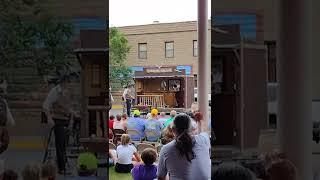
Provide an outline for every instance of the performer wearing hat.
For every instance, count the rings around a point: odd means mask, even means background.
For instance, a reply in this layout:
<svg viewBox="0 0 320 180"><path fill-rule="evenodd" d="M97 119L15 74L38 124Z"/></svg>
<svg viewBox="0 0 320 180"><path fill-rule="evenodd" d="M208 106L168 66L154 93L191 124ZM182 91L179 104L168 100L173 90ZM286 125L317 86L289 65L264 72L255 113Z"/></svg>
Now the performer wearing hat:
<svg viewBox="0 0 320 180"><path fill-rule="evenodd" d="M127 114L130 118L131 110L131 105L132 101L134 98L132 95L129 84L127 87L126 85L123 93L123 99L125 100L126 104L127 112Z"/></svg>
<svg viewBox="0 0 320 180"><path fill-rule="evenodd" d="M51 89L48 95L43 104L43 109L45 114L47 118L48 123L53 126L55 137L55 141L57 161L59 172L61 175L65 170L65 145L66 137L65 132L67 126L72 126L73 117L75 116L75 112L72 109L70 95L68 89L68 85L70 82L68 76L63 76L60 80L58 85Z"/></svg>

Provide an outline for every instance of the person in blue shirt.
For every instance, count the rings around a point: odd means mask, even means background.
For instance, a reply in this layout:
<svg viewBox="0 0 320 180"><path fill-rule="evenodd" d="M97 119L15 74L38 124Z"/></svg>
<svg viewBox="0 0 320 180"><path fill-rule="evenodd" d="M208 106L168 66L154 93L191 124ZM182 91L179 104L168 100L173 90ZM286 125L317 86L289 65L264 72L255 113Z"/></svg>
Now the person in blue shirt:
<svg viewBox="0 0 320 180"><path fill-rule="evenodd" d="M145 125L146 121L145 119L140 118L140 112L139 110L135 110L133 113L134 117L131 117L127 122L127 129L134 129L138 131L139 131L140 135L131 135L129 134L132 140L135 141L141 141L139 140L145 138L145 134L144 133L145 129Z"/></svg>
<svg viewBox="0 0 320 180"><path fill-rule="evenodd" d="M146 121L145 127L145 131L147 131L147 130L155 132L157 134L154 136L149 136L146 134L147 141L150 141L155 142L160 138L162 126L163 126L159 121L157 118L158 114L158 110L157 109L153 109L151 112L152 119L151 117L151 119Z"/></svg>

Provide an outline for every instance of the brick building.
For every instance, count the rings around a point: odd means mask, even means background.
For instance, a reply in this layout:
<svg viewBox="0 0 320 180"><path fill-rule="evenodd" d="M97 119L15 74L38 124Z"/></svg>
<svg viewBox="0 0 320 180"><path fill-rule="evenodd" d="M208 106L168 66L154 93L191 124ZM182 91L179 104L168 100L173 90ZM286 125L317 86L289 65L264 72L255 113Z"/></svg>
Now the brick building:
<svg viewBox="0 0 320 180"><path fill-rule="evenodd" d="M142 71L143 67L154 67L177 66L177 69L185 70L187 75L196 77L198 69L197 34L197 21L186 21L188 22L166 23L153 22L153 24L119 27L119 30L125 35L129 42L131 49L126 63L131 67L133 71ZM211 38L211 29L208 29L209 33L209 38ZM210 58L210 52L207 57ZM211 47L209 43L207 47Z"/></svg>

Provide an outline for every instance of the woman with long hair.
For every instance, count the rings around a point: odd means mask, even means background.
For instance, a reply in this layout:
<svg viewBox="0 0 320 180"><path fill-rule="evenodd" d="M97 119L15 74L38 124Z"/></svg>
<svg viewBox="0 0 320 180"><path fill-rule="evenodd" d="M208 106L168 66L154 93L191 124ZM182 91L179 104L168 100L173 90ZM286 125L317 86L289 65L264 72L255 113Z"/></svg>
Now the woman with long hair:
<svg viewBox="0 0 320 180"><path fill-rule="evenodd" d="M211 162L209 153L210 143L209 135L206 131L207 126L201 125L201 121L198 121L200 134L196 135L192 135L192 128L191 119L188 115L184 114L179 114L174 118L173 125L172 129L174 134L174 140L167 144L163 146L160 152L160 156L158 168L158 179L164 180L168 174L170 180L195 180L193 179L202 180L207 180L211 178L211 170L207 167L211 167Z"/></svg>

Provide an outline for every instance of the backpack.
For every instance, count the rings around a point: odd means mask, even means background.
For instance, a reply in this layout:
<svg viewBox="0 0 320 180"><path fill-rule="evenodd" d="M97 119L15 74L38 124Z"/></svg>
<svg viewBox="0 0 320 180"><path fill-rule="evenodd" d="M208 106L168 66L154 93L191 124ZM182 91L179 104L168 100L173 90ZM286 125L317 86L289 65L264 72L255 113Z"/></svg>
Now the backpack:
<svg viewBox="0 0 320 180"><path fill-rule="evenodd" d="M7 122L8 115L7 114L8 111L7 106L5 99L4 99L0 97L0 126L5 126Z"/></svg>

